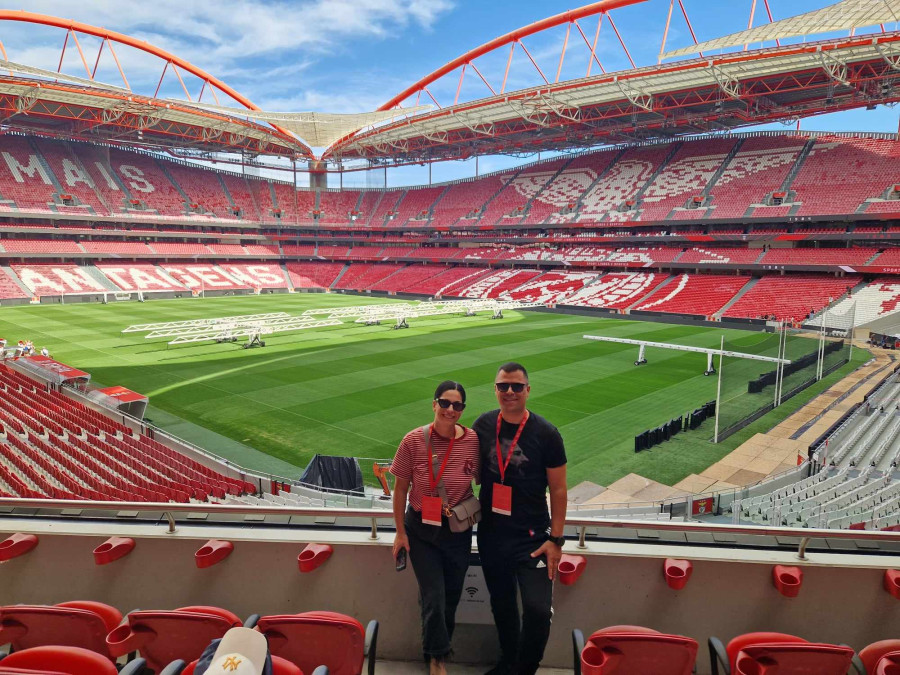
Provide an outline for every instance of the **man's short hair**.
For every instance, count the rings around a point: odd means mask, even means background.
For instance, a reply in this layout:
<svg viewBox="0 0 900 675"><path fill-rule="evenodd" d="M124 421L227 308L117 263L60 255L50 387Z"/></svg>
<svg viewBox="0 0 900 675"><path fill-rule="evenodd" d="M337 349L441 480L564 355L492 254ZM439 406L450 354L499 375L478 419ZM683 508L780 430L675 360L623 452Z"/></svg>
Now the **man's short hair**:
<svg viewBox="0 0 900 675"><path fill-rule="evenodd" d="M517 362L507 362L499 367L498 372L514 373L515 372L522 372L527 382L528 380L528 374L526 368L521 364Z"/></svg>

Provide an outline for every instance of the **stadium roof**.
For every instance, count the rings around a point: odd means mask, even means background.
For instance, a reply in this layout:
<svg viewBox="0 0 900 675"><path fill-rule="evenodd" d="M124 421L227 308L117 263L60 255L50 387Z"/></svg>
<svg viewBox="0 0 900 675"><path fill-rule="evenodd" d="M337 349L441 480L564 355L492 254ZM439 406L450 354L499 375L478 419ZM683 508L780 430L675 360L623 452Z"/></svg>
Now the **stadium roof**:
<svg viewBox="0 0 900 675"><path fill-rule="evenodd" d="M378 112L353 115L266 112L221 81L183 59L135 38L81 23L25 12L0 10L0 21L28 21L67 30L62 57L71 35L88 77L83 79L0 60L0 111L2 128L95 141L118 142L163 149L316 159L311 147L328 147L322 158L335 161L364 160L371 165L394 165L501 154L521 155L550 150L577 150L605 144L631 143L728 130L771 121L791 121L800 117L900 101L900 32L885 32L705 57L591 76L592 64L603 65L578 21L593 15L608 22L631 60L610 12L647 0L601 0L515 30L461 55L389 100ZM900 0L845 0L837 5L721 39L721 46L806 31L829 30L839 25L857 27L899 12ZM185 92L185 100L157 99L159 92L133 93L114 49L114 43L138 49L160 60L163 78L173 71ZM500 48L510 48L507 75L514 50L524 50L543 82L539 86L506 92L507 77L495 89L473 61ZM555 27L567 27L555 82L549 81L521 40ZM75 34L82 33L102 38L97 63L107 44L126 89L96 82ZM591 52L586 78L559 80L568 38L574 26ZM434 98L427 86L449 74L460 73L455 104L426 111L418 103L423 94ZM492 95L484 98L459 102L465 73L476 73ZM182 71L200 79L203 85L195 101L182 80ZM203 92L210 92L216 104L203 102Z"/></svg>
<svg viewBox="0 0 900 675"><path fill-rule="evenodd" d="M300 112L294 113L255 111L246 109L213 105L198 102L176 101L181 105L187 105L224 114L278 124L278 126L296 134L312 147L326 147L343 137L379 123L430 109L431 105L423 105L406 108L398 108L364 113L344 114L313 112Z"/></svg>
<svg viewBox="0 0 900 675"><path fill-rule="evenodd" d="M312 157L312 151L308 147L288 133L257 123L176 103L139 95L128 91L22 77L8 74L0 75L0 112L5 116L1 123L7 129L61 136L97 142L115 142L162 148L188 147L210 151Z"/></svg>
<svg viewBox="0 0 900 675"><path fill-rule="evenodd" d="M362 158L383 163L465 158L477 154L510 154L589 147L604 143L637 142L675 137L687 134L725 131L768 121L783 120L900 100L900 31L748 51L629 70L551 84L489 97L432 111L345 139L329 150L331 157Z"/></svg>
<svg viewBox="0 0 900 675"><path fill-rule="evenodd" d="M891 22L900 22L900 0L844 0L836 4L817 10L711 40L668 52L662 58L668 58L741 45L776 40L783 38L820 34L833 31L859 28Z"/></svg>

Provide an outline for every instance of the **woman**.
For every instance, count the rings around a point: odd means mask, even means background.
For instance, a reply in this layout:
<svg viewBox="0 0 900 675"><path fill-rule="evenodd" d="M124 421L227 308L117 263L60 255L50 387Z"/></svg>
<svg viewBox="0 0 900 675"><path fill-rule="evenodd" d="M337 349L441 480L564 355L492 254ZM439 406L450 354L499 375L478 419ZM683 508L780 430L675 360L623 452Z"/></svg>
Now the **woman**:
<svg viewBox="0 0 900 675"><path fill-rule="evenodd" d="M431 675L446 675L445 661L450 652L456 611L464 585L472 543L472 530L452 531L448 518L456 517L448 511L472 496L472 482L479 470L479 446L477 434L457 423L465 406L466 394L462 385L453 381L444 381L436 389L432 403L434 418L432 424L412 430L402 440L390 469L396 479L393 497L393 513L397 531L392 551L396 560L402 549L407 551L418 583L422 622L423 653Z"/></svg>

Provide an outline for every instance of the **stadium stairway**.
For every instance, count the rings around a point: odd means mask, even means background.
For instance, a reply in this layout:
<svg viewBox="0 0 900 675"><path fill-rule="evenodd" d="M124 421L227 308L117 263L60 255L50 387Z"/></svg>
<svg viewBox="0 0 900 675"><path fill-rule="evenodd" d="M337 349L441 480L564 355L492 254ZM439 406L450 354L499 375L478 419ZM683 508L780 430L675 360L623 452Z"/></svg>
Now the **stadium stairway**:
<svg viewBox="0 0 900 675"><path fill-rule="evenodd" d="M523 214L525 220L522 222L532 222L528 218L535 202L540 200L542 196L547 190L572 163L576 159L573 157L568 160L561 163L557 171L528 199L524 205Z"/></svg>
<svg viewBox="0 0 900 675"><path fill-rule="evenodd" d="M350 263L344 265L344 266L341 270L337 275L329 287L330 289L334 289L339 281L350 268Z"/></svg>
<svg viewBox="0 0 900 675"><path fill-rule="evenodd" d="M84 268L90 277L96 281L109 291L114 292L120 292L121 290L98 269L95 266L91 265Z"/></svg>
<svg viewBox="0 0 900 675"><path fill-rule="evenodd" d="M90 173L84 165L81 159L74 150L71 143L64 141L63 146L68 159L70 159L84 178L88 181L89 186L96 196L100 204L105 208L107 213L114 213L117 211L112 207L104 196L102 191L98 190Z"/></svg>
<svg viewBox="0 0 900 675"><path fill-rule="evenodd" d="M658 293L680 275L671 275L648 293L639 298L625 308L625 312L627 313L641 304L650 300Z"/></svg>
<svg viewBox="0 0 900 675"><path fill-rule="evenodd" d="M832 314L832 319L829 320L829 325L834 327L843 327L849 328L849 323L852 318L849 313L855 301L858 307L856 325L859 326L875 318L877 314L873 315L866 311L864 317L859 312L859 305L863 303L868 304L868 293L862 293L868 288L878 286L877 281L869 282L862 280L850 289L849 294L844 294L818 311L807 323L814 325L821 325L823 315L827 312ZM833 322L834 317L843 317L845 321L840 321L836 326Z"/></svg>
<svg viewBox="0 0 900 675"><path fill-rule="evenodd" d="M718 182L726 169L732 162L734 158L744 145L746 139L740 137L726 156L721 164L715 172L710 178L706 185L700 194L703 198L705 204L713 188ZM704 217L709 215L710 211L708 210Z"/></svg>
<svg viewBox="0 0 900 675"><path fill-rule="evenodd" d="M760 281L760 277L753 277L741 288L739 292L726 303L714 316L716 319L720 319L731 307L733 305Z"/></svg>
<svg viewBox="0 0 900 675"><path fill-rule="evenodd" d="M813 149L816 141L814 138L808 141L798 155L795 161L778 190L786 195L790 196L792 186L795 180Z"/></svg>
<svg viewBox="0 0 900 675"><path fill-rule="evenodd" d="M663 159L655 169L647 180L631 198L634 202L633 210L637 211L641 210L644 195L666 168L672 161L684 144L683 142L676 142L671 144L668 154Z"/></svg>
<svg viewBox="0 0 900 675"><path fill-rule="evenodd" d="M871 265L882 256L883 252L884 251L880 251L876 253L873 256L865 262L865 265Z"/></svg>
<svg viewBox="0 0 900 675"><path fill-rule="evenodd" d="M28 287L23 284L11 267L2 265L0 274L4 275L9 278L0 280L0 293L5 297L18 297L14 294L14 288L18 288L21 292L21 297L31 298L33 294ZM5 283L9 281L12 283Z"/></svg>
<svg viewBox="0 0 900 675"><path fill-rule="evenodd" d="M58 178L46 158L40 150L37 145L34 138L28 137L28 142L30 147L37 158L43 169L57 191L57 195L65 191Z"/></svg>
<svg viewBox="0 0 900 675"><path fill-rule="evenodd" d="M234 199L223 178L222 174L217 172L215 176L223 191L232 209L239 208ZM259 210L256 206L256 201L251 192L249 192L254 205L254 214L251 214L256 218L261 219L259 215Z"/></svg>
<svg viewBox="0 0 900 675"><path fill-rule="evenodd" d="M603 181L627 151L626 147L617 152L608 164L602 171L600 171L595 179L576 201L576 207L572 215L572 222L579 222L585 203L585 198L592 193L597 186Z"/></svg>
<svg viewBox="0 0 900 675"><path fill-rule="evenodd" d="M184 205L187 210L192 201L191 197L189 197L180 184L175 179L164 162L160 161L154 161L164 176L168 180L184 201Z"/></svg>

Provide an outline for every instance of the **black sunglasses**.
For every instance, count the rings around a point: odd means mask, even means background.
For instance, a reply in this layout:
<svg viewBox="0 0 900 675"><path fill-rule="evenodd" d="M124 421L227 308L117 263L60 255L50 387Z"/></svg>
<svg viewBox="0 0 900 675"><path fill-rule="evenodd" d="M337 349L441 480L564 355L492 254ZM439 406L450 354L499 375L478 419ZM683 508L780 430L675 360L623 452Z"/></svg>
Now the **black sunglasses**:
<svg viewBox="0 0 900 675"><path fill-rule="evenodd" d="M438 404L440 408L445 409L451 408L457 412L461 412L465 409L466 405L465 403L458 401L451 401L447 399L441 398L437 398L433 400L435 400Z"/></svg>
<svg viewBox="0 0 900 675"><path fill-rule="evenodd" d="M522 383L516 383L498 382L494 384L498 391L502 393L507 393L511 388L514 393L522 393L527 385L528 384Z"/></svg>

